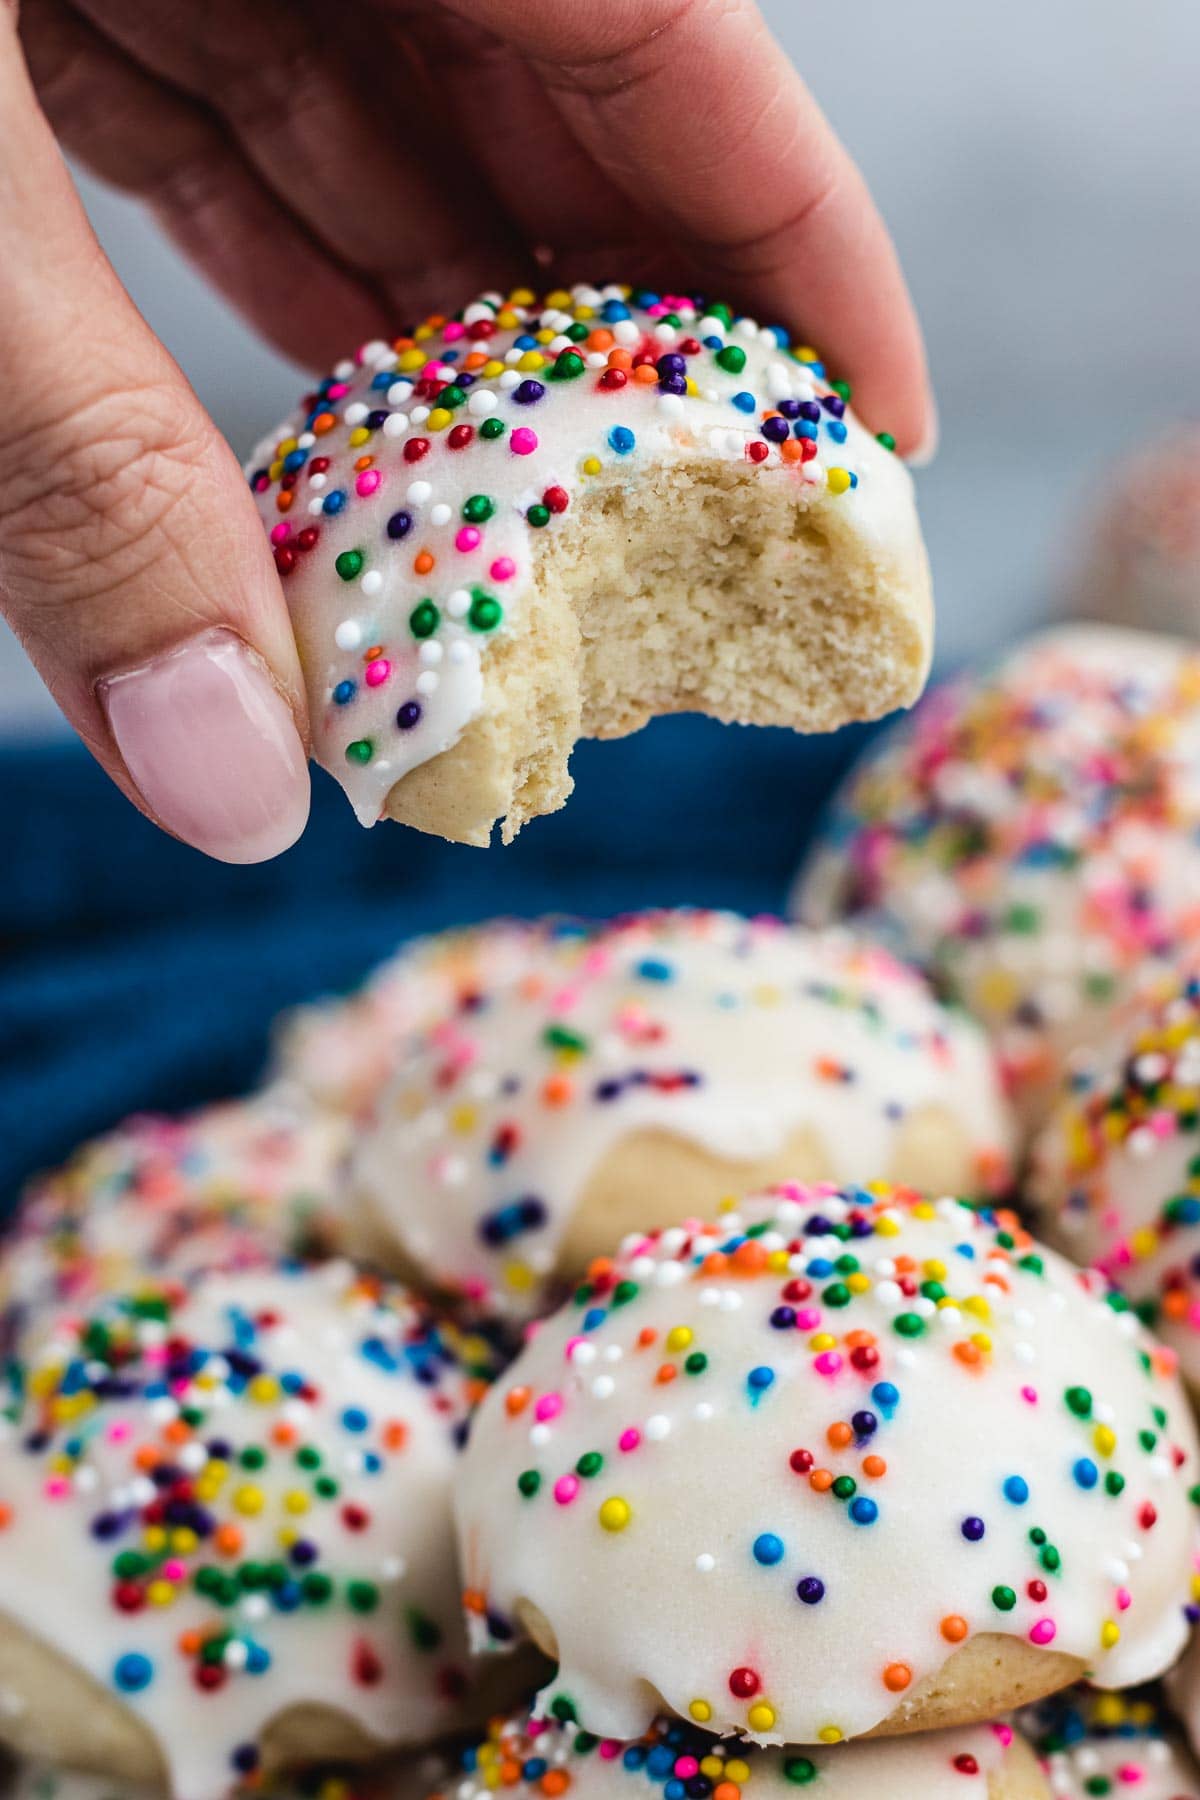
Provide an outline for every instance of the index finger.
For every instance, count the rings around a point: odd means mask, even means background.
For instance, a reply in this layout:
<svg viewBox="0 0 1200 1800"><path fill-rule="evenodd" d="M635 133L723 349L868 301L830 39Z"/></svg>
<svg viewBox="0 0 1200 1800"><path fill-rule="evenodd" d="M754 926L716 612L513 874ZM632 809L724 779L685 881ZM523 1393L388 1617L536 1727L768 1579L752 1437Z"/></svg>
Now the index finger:
<svg viewBox="0 0 1200 1800"><path fill-rule="evenodd" d="M920 330L890 236L856 168L751 0L610 0L603 8L564 8L559 0L448 0L454 12L500 37L533 63L573 134L637 206L694 245L706 269L765 322L780 322L810 338L831 365L854 384L856 409L875 429L891 431L902 454L929 451L937 428Z"/></svg>

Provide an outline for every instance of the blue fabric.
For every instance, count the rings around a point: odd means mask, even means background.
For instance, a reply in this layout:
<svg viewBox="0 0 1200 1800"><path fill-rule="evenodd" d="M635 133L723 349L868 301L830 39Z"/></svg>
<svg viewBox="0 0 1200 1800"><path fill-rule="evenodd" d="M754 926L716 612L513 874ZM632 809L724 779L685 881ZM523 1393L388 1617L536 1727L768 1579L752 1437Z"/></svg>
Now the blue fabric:
<svg viewBox="0 0 1200 1800"><path fill-rule="evenodd" d="M468 849L387 825L361 832L332 781L316 773L312 823L299 845L273 863L244 869L215 864L162 835L136 813L78 747L0 752L0 780L7 853L0 893L0 1213L27 1174L61 1160L80 1140L135 1110L184 1107L241 1090L262 1072L272 1015L301 999L349 987L408 935L496 914L559 911L596 915L667 902L776 910L821 806L867 734L858 728L826 738L726 727L688 716L662 721L619 743L580 745L573 762L577 791L562 813L533 823L510 848Z"/></svg>

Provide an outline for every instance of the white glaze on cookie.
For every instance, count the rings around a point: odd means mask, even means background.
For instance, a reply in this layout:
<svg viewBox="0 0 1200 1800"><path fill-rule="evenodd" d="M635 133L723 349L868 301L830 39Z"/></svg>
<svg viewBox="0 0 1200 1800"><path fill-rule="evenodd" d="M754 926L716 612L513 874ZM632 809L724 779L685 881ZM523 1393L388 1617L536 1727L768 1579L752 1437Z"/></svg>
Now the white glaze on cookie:
<svg viewBox="0 0 1200 1800"><path fill-rule="evenodd" d="M791 482L799 497L826 497L844 508L864 540L906 547L917 542L910 476L893 453L858 424L812 350L790 347L782 331L679 296L633 295L628 287L578 288L549 295L485 293L454 318L430 318L405 337L366 344L305 398L296 414L261 443L247 470L274 548L306 669L316 759L342 783L363 825L376 823L390 789L404 774L454 745L483 706L487 648L521 616L537 541L557 527L591 482L618 469L626 479L700 455L752 465L758 479Z"/></svg>
<svg viewBox="0 0 1200 1800"><path fill-rule="evenodd" d="M1197 1441L1169 1351L1154 1344L1102 1282L1031 1242L1014 1220L885 1190L879 1197L819 1188L778 1191L700 1235L674 1230L630 1244L533 1337L479 1412L455 1492L469 1614L481 1642L532 1606L556 1639L561 1669L541 1703L569 1704L590 1731L635 1736L657 1696L677 1715L768 1743L818 1743L865 1734L973 1635L998 1633L1081 1660L1101 1686L1152 1678L1171 1664L1186 1636Z"/></svg>
<svg viewBox="0 0 1200 1800"><path fill-rule="evenodd" d="M801 881L796 903L800 915L816 925L849 915L924 966L992 1030L1013 1094L1031 1120L1040 1118L1066 1061L1085 1059L1126 998L1145 980L1176 967L1179 951L1200 925L1200 656L1176 639L1080 625L1032 638L990 671L940 687L851 777Z"/></svg>
<svg viewBox="0 0 1200 1800"><path fill-rule="evenodd" d="M1116 1800L1123 1794L1133 1800L1200 1800L1200 1774L1157 1694L1144 1692L1130 1695L1096 1693L1080 1686L1017 1714L1017 1723L1042 1758L1052 1800Z"/></svg>
<svg viewBox="0 0 1200 1800"><path fill-rule="evenodd" d="M937 1108L954 1122L973 1158L978 1193L997 1192L1006 1182L1013 1137L985 1041L975 1024L935 1002L922 979L887 953L839 933L813 934L766 917L683 910L633 916L599 928L552 920L523 927L504 921L442 940L442 995L404 1045L391 1086L361 1136L352 1175L372 1214L413 1263L439 1284L514 1314L543 1307L561 1244L590 1179L616 1145L640 1132L665 1132L733 1164L773 1155L803 1131L823 1144L829 1175L855 1182L891 1170L896 1143L916 1113ZM418 947L427 984L432 965L429 944Z"/></svg>
<svg viewBox="0 0 1200 1800"><path fill-rule="evenodd" d="M190 1295L149 1283L59 1331L10 1373L10 1398L0 1421L0 1610L77 1665L143 1721L158 1742L174 1793L186 1800L212 1800L255 1767L263 1727L293 1706L332 1707L381 1745L429 1742L471 1716L448 1493L469 1405L480 1385L454 1357L428 1316L403 1294L331 1262L320 1268L216 1275L198 1282Z"/></svg>

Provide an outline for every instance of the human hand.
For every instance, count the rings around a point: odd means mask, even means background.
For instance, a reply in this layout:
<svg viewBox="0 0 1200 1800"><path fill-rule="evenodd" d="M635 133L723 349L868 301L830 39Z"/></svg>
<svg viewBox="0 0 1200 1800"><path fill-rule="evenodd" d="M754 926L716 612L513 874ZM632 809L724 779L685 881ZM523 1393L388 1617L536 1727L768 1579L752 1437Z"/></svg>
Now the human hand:
<svg viewBox="0 0 1200 1800"><path fill-rule="evenodd" d="M559 0L215 0L23 0L18 41L9 0L0 0L0 284L6 315L0 339L0 603L69 719L128 797L164 826L211 855L242 863L278 853L301 832L308 810L305 694L278 577L240 469L177 367L134 309L89 228L53 138L108 181L145 199L169 233L264 335L303 364L326 367L352 342L392 333L398 323L505 281L607 279L695 284L802 331L854 385L858 411L910 453L931 445L935 427L918 328L889 239L859 176L749 0L612 0L596 9Z"/></svg>

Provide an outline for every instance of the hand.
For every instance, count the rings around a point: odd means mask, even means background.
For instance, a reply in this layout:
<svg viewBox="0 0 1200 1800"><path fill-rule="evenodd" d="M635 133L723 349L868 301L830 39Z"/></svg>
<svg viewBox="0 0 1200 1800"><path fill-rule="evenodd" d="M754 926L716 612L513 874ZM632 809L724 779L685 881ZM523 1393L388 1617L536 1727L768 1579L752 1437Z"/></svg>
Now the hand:
<svg viewBox="0 0 1200 1800"><path fill-rule="evenodd" d="M505 281L599 279L697 284L804 333L854 385L857 410L910 453L930 446L936 428L918 329L889 238L859 176L749 0L196 0L24 0L17 34L11 0L0 0L0 392L0 602L65 713L128 797L168 829L212 855L242 863L278 853L302 831L308 809L305 697L285 605L261 527L236 462L176 366L136 312L90 230L53 137L105 179L143 198L172 236L264 335L300 362L324 369L352 345Z"/></svg>

